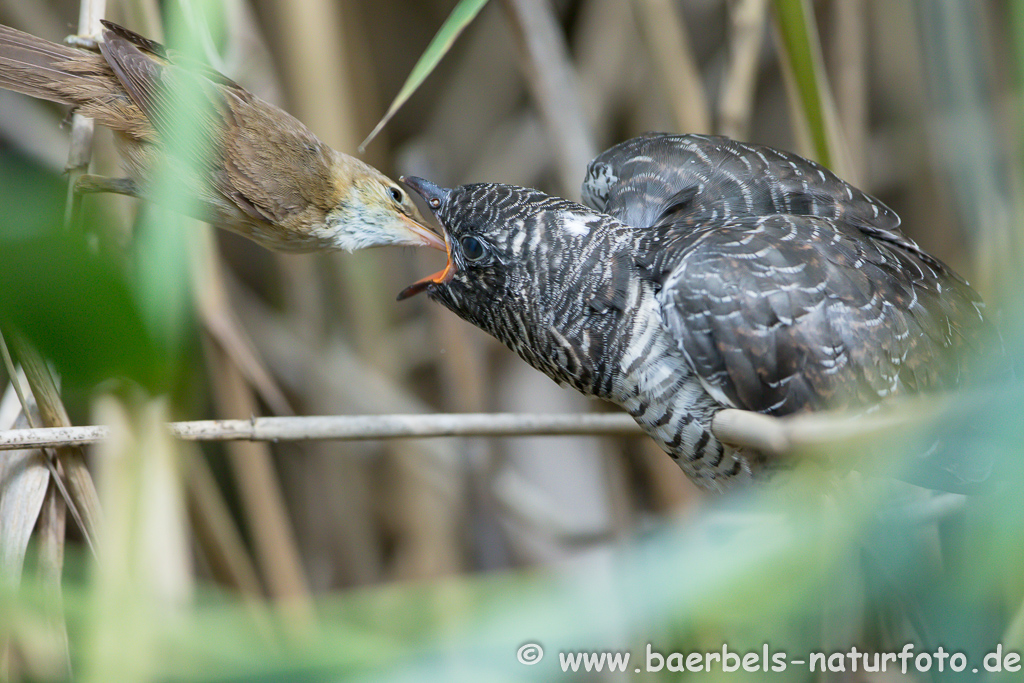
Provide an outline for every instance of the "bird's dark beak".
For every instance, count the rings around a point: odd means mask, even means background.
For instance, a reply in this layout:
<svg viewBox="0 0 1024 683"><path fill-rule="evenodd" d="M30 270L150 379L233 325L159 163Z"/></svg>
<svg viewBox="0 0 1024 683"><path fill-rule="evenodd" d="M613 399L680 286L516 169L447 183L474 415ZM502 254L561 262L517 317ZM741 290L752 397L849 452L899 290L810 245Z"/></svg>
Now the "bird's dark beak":
<svg viewBox="0 0 1024 683"><path fill-rule="evenodd" d="M450 191L449 189L442 188L427 180L416 176L401 176L400 181L415 191L421 196L436 216L436 211L440 208Z"/></svg>
<svg viewBox="0 0 1024 683"><path fill-rule="evenodd" d="M454 267L449 236L442 222L442 228L446 251L448 256L446 266L443 270L419 280L402 290L397 297L399 301L409 298L425 290L432 284L438 284L449 281L454 273ZM441 207L450 191L449 189L442 188L425 179L413 176L404 176L399 179L422 197L436 217L437 210Z"/></svg>

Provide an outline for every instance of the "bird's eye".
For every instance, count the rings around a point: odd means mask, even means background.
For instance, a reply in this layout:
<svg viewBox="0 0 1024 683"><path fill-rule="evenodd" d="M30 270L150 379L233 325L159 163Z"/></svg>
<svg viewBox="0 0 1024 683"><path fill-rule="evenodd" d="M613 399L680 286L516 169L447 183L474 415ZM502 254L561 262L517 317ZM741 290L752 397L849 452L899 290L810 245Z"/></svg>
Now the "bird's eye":
<svg viewBox="0 0 1024 683"><path fill-rule="evenodd" d="M472 262L480 261L485 257L487 252L483 242L472 236L467 236L462 238L460 242L463 253L467 261Z"/></svg>
<svg viewBox="0 0 1024 683"><path fill-rule="evenodd" d="M392 186L387 189L391 197L396 203L401 204L403 200L404 196L401 190L398 187Z"/></svg>

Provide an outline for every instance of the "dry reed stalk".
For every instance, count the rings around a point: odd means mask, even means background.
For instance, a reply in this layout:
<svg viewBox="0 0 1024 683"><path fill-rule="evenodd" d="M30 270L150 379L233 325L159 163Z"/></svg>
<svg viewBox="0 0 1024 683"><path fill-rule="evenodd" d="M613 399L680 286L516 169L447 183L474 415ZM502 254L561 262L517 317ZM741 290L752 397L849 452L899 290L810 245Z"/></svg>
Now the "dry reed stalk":
<svg viewBox="0 0 1024 683"><path fill-rule="evenodd" d="M185 455L185 476L188 495L188 515L200 554L215 581L238 591L252 622L264 643L271 647L278 645L279 640L262 599L263 593L256 570L245 544L203 454L195 447L190 447Z"/></svg>
<svg viewBox="0 0 1024 683"><path fill-rule="evenodd" d="M95 549L94 538L101 511L92 478L85 465L83 453L75 448L63 447L57 449L55 465L47 460L54 482L47 490L41 511L40 528L41 537L40 560L44 580L55 599L59 613L61 572L63 565L64 521L65 507L52 498L62 492L67 498L67 503L91 547ZM70 422L49 368L35 349L18 334L11 340L20 359L43 423L50 427L68 427ZM70 225L78 213L78 196L74 191L74 181L87 170L91 154L93 122L76 114L73 118L67 170L69 177L65 222ZM78 30L80 35L96 35L100 27L99 21L106 6L104 0L85 0L80 7ZM32 420L32 412L12 364L5 341L0 337L4 358L27 419ZM61 475L61 471L67 475L67 490ZM61 618L61 632L66 636Z"/></svg>
<svg viewBox="0 0 1024 683"><path fill-rule="evenodd" d="M520 51L521 64L535 102L540 111L548 131L548 140L556 155L561 194L574 193L587 164L597 154L596 146L585 115L576 74L558 20L549 2L533 0L503 0L503 6L513 28Z"/></svg>
<svg viewBox="0 0 1024 683"><path fill-rule="evenodd" d="M0 584L8 588L16 588L20 583L26 553L47 493L50 474L44 453L40 449L14 450L0 457L0 560ZM29 413L24 413L15 391L19 381L16 373L11 373L13 380L5 392L0 405L0 429L5 430L27 427L29 423L27 416L35 409L34 403L29 404Z"/></svg>
<svg viewBox="0 0 1024 683"><path fill-rule="evenodd" d="M58 666L60 675L70 676L72 672L68 634L63 615L62 583L64 560L64 550L66 527L66 504L57 485L60 470L58 465L58 473L51 478L39 516L37 530L39 544L38 551L39 562L38 571L40 581L45 591L45 603L48 620L57 648L64 654Z"/></svg>
<svg viewBox="0 0 1024 683"><path fill-rule="evenodd" d="M641 436L641 430L629 416L622 413L542 414L503 413L479 413L475 414L432 414L278 417L255 417L245 420L212 420L169 423L169 433L178 438L193 441L267 441L405 439L433 437L586 435L591 436ZM801 414L782 418L734 409L725 409L716 414L711 428L718 439L734 446L753 449L774 458L785 458L855 440L869 440L923 423L945 406L949 398L929 396L910 398L889 404L885 415L832 412ZM29 429L0 432L0 450L14 450L71 443L101 443L110 437L106 427L72 427L61 429Z"/></svg>
<svg viewBox="0 0 1024 683"><path fill-rule="evenodd" d="M56 457L65 475L64 485L68 495L67 501L70 511L79 525L90 547L98 551L96 533L102 519L101 508L94 483L85 463L84 455L78 446L57 447ZM71 422L60 398L58 389L48 366L38 352L20 337L15 336L12 342L36 401L43 426L54 428L71 428Z"/></svg>
<svg viewBox="0 0 1024 683"><path fill-rule="evenodd" d="M300 556L269 446L265 443L254 442L250 443L235 442L228 445L227 450L235 476L258 559L271 597L276 600L292 626L302 631L315 622L315 613ZM251 390L240 373L222 349L207 341L205 346L215 403L222 414L256 414L257 408Z"/></svg>
<svg viewBox="0 0 1024 683"><path fill-rule="evenodd" d="M87 172L91 161L94 126L93 120L76 113L72 115L71 130L71 141L66 169L68 184L65 217L65 223L70 226L79 216L81 197L75 190L77 180ZM101 30L100 20L105 15L106 0L86 0L81 3L78 26L78 35L84 37L99 37Z"/></svg>
<svg viewBox="0 0 1024 683"><path fill-rule="evenodd" d="M722 86L718 108L718 133L741 141L749 139L754 97L767 16L767 0L733 0L729 5L729 28L728 63Z"/></svg>
<svg viewBox="0 0 1024 683"><path fill-rule="evenodd" d="M191 244L190 256L194 301L208 332L204 340L215 403L220 414L254 414L257 409L250 385L255 386L274 411L292 414L288 402L237 322L223 284L224 271L211 227L194 225L199 232ZM282 602L290 617L302 626L310 622L312 608L297 547L288 526L288 514L274 474L270 449L262 444L239 444L228 447L246 514L271 596ZM187 473L192 519L216 571L251 597L259 593L259 584L238 533L200 453L195 455ZM238 468L239 458L247 462L246 468Z"/></svg>
<svg viewBox="0 0 1024 683"><path fill-rule="evenodd" d="M269 646L278 645L278 636L262 599L264 594L254 565L232 515L204 456L198 448L188 447L185 454L187 498L191 530L194 535L200 555L214 580L237 590L253 624L264 642Z"/></svg>
<svg viewBox="0 0 1024 683"><path fill-rule="evenodd" d="M573 435L633 436L643 434L630 416L619 413L550 414L494 413L407 414L344 416L254 417L247 419L224 419L168 423L170 435L190 441L270 441L411 439L437 437L567 436ZM110 430L104 426L77 426L64 428L40 428L0 431L0 451L60 446L68 444L81 445L101 443L110 438ZM778 449L788 436L779 436L774 429L771 435L760 440ZM738 433L743 429L730 422L729 433Z"/></svg>
<svg viewBox="0 0 1024 683"><path fill-rule="evenodd" d="M139 680L153 677L161 627L152 617L158 613L163 621L179 619L192 597L191 565L180 466L175 444L161 424L167 420L168 402L163 399L126 400L102 393L92 403L94 418L111 425L111 437L94 450L98 484L105 504L102 531L104 554L91 576L88 639L83 641L81 680L100 682L113 678ZM122 645L130 637L131 649Z"/></svg>
<svg viewBox="0 0 1024 683"><path fill-rule="evenodd" d="M130 0L123 2L118 2L114 9L119 11L123 16L125 24L141 34L158 41L163 41L163 21L159 4L156 0Z"/></svg>
<svg viewBox="0 0 1024 683"><path fill-rule="evenodd" d="M421 434L490 434L495 431L496 421L507 420L508 433L519 433L524 426L535 432L540 422L544 431L575 432L580 420L588 422L604 418L621 421L623 430L636 432L636 425L625 415L564 416L575 426L551 425L552 416L483 415L417 416L387 416L347 418L265 418L243 421L173 424L172 430L189 438L258 438L280 440L296 436L387 437L402 438ZM785 457L797 452L844 467L833 458L836 445L852 439L874 438L905 432L910 423L900 421L899 417L851 419L845 416L815 415L783 420L737 411L723 411L713 427L722 440L742 442L744 433L752 434L748 439L752 445ZM447 502L434 517L438 521L407 537L410 546L401 543L396 549L398 575L434 575L455 569L451 562L458 554L437 552L439 547L419 548L417 543L441 533L443 538L457 533L457 528L442 523L458 519L450 512L458 507ZM419 510L428 511L439 502L457 500L457 471L438 460L420 457L422 473L409 480L414 486L400 488ZM912 403L901 414L922 416L932 412ZM619 502L625 515L625 501ZM436 485L439 481L445 481L443 488ZM666 465L670 462L661 456Z"/></svg>
<svg viewBox="0 0 1024 683"><path fill-rule="evenodd" d="M596 140L601 146L612 138L614 126L623 109L634 106L637 98L650 96L645 62L636 58L644 53L632 4L621 0L592 0L581 6L573 39L573 55L577 68L584 107ZM584 174L582 168L579 173L580 182Z"/></svg>
<svg viewBox="0 0 1024 683"><path fill-rule="evenodd" d="M647 38L647 49L659 75L662 88L672 113L677 131L689 133L712 133L710 111L699 67L692 51L684 19L678 5L670 0L634 0L634 7L644 34Z"/></svg>
<svg viewBox="0 0 1024 683"><path fill-rule="evenodd" d="M436 477L436 460L425 458L412 442L389 442L387 456L395 476L395 485L386 492L389 502L389 516L399 537L406 539L395 558L396 578L409 579L432 578L456 573L464 566L464 552L460 530L466 480L466 463L470 458L487 459L490 454L486 446L475 440L461 440L455 443L439 445L450 453L447 485L439 488L428 484ZM479 409L486 399L484 386L487 373L484 351L490 342L471 332L451 315L440 319L431 312L438 340L435 346L445 351L437 360L440 388L439 404L456 411Z"/></svg>
<svg viewBox="0 0 1024 683"><path fill-rule="evenodd" d="M190 242L191 276L195 307L207 332L222 348L246 379L276 415L294 415L293 410L283 392L256 351L253 343L232 309L231 303L223 282L225 269L212 228L196 223L188 227L196 234Z"/></svg>
<svg viewBox="0 0 1024 683"><path fill-rule="evenodd" d="M866 156L869 142L868 129L867 57L868 47L866 23L866 8L864 0L836 0L833 4L833 38L830 42L832 53L831 63L834 73L836 107L842 128L853 175L848 180L870 189Z"/></svg>
<svg viewBox="0 0 1024 683"><path fill-rule="evenodd" d="M187 474L188 502L193 531L214 579L237 590L243 597L252 598L264 595L258 575L224 498L203 453L197 449L188 454Z"/></svg>
<svg viewBox="0 0 1024 683"><path fill-rule="evenodd" d="M458 509L461 476L459 459L452 454L457 445L411 440L402 444L403 453L397 461L400 467L387 472L399 476L399 481L386 480L386 493L372 490L373 469L380 466L361 458L338 458L338 448L312 450L313 469L308 460L285 459L284 466L293 470L292 480L297 484L296 507L308 500L318 501L316 510L306 510L309 536L321 540L320 546L308 550L314 555L322 554L325 548L336 548L338 555L332 574L343 582L365 582L379 577L383 558L379 528L380 521L370 516L377 501L382 511L391 512L394 508L380 501L397 489L415 491L415 496L405 499L395 521L403 538L419 538L417 531L409 531L407 511L414 508L422 510L421 519L410 522L421 528L431 527L430 536L435 538L454 526L447 521L447 511ZM324 350L297 336L292 328L259 303L239 292L234 297L250 325L263 331L257 341L265 357L290 389L308 394L311 407L332 413L399 410L425 412L429 408L406 392L396 381L370 367L338 338ZM401 567L411 572L433 571L438 564L435 549L422 542L402 545ZM339 536L358 544L359 551L339 546ZM451 540L437 544L437 548L450 548ZM328 496L323 493L325 481L332 486ZM333 537L325 537L325 528L333 532ZM324 577L324 563L318 563ZM416 467L403 466L411 461Z"/></svg>

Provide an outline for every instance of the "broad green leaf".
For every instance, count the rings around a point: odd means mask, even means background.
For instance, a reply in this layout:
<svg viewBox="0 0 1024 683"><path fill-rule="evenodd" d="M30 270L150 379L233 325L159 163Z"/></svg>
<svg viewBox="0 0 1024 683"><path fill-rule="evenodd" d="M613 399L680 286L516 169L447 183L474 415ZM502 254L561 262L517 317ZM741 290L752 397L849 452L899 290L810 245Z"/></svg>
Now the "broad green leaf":
<svg viewBox="0 0 1024 683"><path fill-rule="evenodd" d="M816 160L841 174L843 170L834 168L837 161L836 146L829 120L829 98L820 46L810 6L806 0L775 0L774 6L785 58L792 73L803 113L807 121Z"/></svg>
<svg viewBox="0 0 1024 683"><path fill-rule="evenodd" d="M0 157L0 204L11 209L0 216L0 327L6 332L17 332L27 337L46 357L53 361L69 386L90 386L112 377L128 377L152 389L168 383L170 356L146 327L139 310L138 299L122 263L109 254L92 250L83 234L65 231L62 226L63 184L59 177L11 156ZM99 215L95 219L97 227L103 219Z"/></svg>
<svg viewBox="0 0 1024 683"><path fill-rule="evenodd" d="M16 330L26 336L43 354L54 362L61 374L71 385L90 386L112 377L129 377L153 390L166 381L166 357L143 322L130 282L114 260L92 253L84 239L60 232L60 222L55 222L55 230L35 236L0 240L0 323L5 331Z"/></svg>
<svg viewBox="0 0 1024 683"><path fill-rule="evenodd" d="M449 51L455 40L486 4L487 0L461 0L444 23L414 67L406 81L385 114L359 148L361 154L367 145L373 139L437 66L445 54Z"/></svg>

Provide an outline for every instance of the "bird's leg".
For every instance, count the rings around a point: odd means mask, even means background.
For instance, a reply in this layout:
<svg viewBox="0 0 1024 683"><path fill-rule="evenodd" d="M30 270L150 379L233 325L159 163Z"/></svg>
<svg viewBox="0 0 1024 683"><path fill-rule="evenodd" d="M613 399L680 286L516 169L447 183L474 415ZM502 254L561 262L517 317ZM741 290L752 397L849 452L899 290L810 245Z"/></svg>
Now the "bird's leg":
<svg viewBox="0 0 1024 683"><path fill-rule="evenodd" d="M74 190L76 194L111 193L135 197L140 197L140 192L138 185L131 178L112 178L104 176L89 174L84 174L76 180Z"/></svg>

